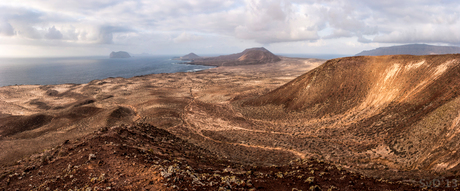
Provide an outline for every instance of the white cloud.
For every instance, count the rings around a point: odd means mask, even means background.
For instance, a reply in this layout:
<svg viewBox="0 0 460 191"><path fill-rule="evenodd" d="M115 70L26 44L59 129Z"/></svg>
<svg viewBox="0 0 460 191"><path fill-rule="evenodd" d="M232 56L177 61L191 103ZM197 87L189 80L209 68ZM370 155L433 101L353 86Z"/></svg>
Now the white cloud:
<svg viewBox="0 0 460 191"><path fill-rule="evenodd" d="M0 21L0 35L8 36L12 36L15 35L14 30L10 23L9 23L5 21Z"/></svg>
<svg viewBox="0 0 460 191"><path fill-rule="evenodd" d="M319 39L317 32L320 25L318 17L306 15L303 11L294 6L291 2L282 0L272 0L268 1L252 0L247 0L246 5L245 20L240 23L235 29L235 36L239 38L253 40L260 43L265 44L280 42L299 41L310 41Z"/></svg>
<svg viewBox="0 0 460 191"><path fill-rule="evenodd" d="M180 34L180 35L173 39L173 42L178 43L182 43L186 42L195 41L203 39L201 36L191 34L184 32Z"/></svg>
<svg viewBox="0 0 460 191"><path fill-rule="evenodd" d="M373 40L373 42L394 43L433 43L456 44L460 44L460 33L456 32L460 30L460 15L458 11L460 8L458 1L414 1L366 1L364 6L371 8L373 15L367 22L371 22L378 26L378 33Z"/></svg>
<svg viewBox="0 0 460 191"><path fill-rule="evenodd" d="M413 0L401 1L397 0L379 1L345 0L181 0L174 1L168 0L102 0L98 1L88 0L11 0L0 2L0 45L8 43L27 43L31 46L40 46L49 43L59 46L91 46L95 51L99 46L101 54L112 47L119 49L123 46L145 52L167 48L171 52L186 44L192 47L212 47L225 45L207 39L225 39L226 43L234 44L233 49L240 49L242 45L285 47L289 45L296 46L293 50L301 49L303 44L313 44L318 41L333 44L347 42L344 47L353 42L354 48L373 46L377 43L429 43L460 44L460 2L447 0L432 1L428 0ZM326 48L334 45L323 44Z"/></svg>
<svg viewBox="0 0 460 191"><path fill-rule="evenodd" d="M408 29L399 30L377 36L372 40L376 42L391 43L421 43L419 42L428 43L439 43L456 44L460 44L460 35L458 31L460 31L460 23L455 26L432 25L428 24Z"/></svg>
<svg viewBox="0 0 460 191"><path fill-rule="evenodd" d="M48 30L48 34L47 32L44 36L46 37L44 38L51 39L62 39L63 36L61 32L55 28L55 26L53 26L52 28L51 26Z"/></svg>

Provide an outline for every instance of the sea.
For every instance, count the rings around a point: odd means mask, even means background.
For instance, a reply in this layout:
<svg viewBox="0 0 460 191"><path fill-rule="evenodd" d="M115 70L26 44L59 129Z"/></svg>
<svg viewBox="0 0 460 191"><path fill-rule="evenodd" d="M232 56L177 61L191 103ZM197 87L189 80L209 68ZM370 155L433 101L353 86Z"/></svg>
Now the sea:
<svg viewBox="0 0 460 191"><path fill-rule="evenodd" d="M70 83L79 84L87 83L93 80L114 77L119 77L128 78L143 75L163 73L192 72L213 68L213 66L192 65L185 61L173 60L174 55L169 56L137 56L129 58L109 58L105 56L79 57L40 58L0 58L0 86L21 85L46 85ZM322 54L279 54L282 56L302 58L308 58L329 59L348 56L346 55ZM208 56L218 56L216 55L205 55Z"/></svg>
<svg viewBox="0 0 460 191"><path fill-rule="evenodd" d="M190 65L188 62L171 59L175 56L146 56L126 58L110 58L102 56L94 56L92 57L72 57L50 58L0 58L0 86L21 85L46 85L70 83L79 84L87 83L96 79L104 79L110 77L119 77L128 78L142 75L164 73L187 72L193 72L213 68L212 66Z"/></svg>

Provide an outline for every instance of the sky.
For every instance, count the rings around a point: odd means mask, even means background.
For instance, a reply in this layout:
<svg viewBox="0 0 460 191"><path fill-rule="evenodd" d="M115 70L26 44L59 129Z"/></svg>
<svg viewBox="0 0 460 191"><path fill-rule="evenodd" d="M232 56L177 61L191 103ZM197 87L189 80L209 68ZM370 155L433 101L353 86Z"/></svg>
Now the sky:
<svg viewBox="0 0 460 191"><path fill-rule="evenodd" d="M334 54L353 55L365 50L373 49L378 47L417 43L460 46L460 2L453 0L387 0L383 1L353 0L64 0L9 0L0 2L0 57L51 57L109 55L111 51L126 51L132 54L148 53L155 55L181 55L193 52L199 54L224 54L235 53L251 47L264 47L277 54Z"/></svg>

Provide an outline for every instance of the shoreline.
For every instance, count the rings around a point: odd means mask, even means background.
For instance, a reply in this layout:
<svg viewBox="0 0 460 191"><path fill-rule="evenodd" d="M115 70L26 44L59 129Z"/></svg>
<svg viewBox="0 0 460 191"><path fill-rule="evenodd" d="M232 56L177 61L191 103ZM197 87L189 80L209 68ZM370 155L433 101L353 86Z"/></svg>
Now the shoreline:
<svg viewBox="0 0 460 191"><path fill-rule="evenodd" d="M35 84L31 83L15 84L11 84L0 86L0 88L5 87L13 86L32 85L50 85L71 84L84 84L89 83L94 80L103 80L107 78L130 78L140 76L155 74L171 73L186 72L198 72L192 70L196 70L201 71L209 69L214 68L214 67L202 65L190 64L188 64L188 62L177 61L179 62L169 63L172 65L183 65L187 66L208 67L206 68L199 68L187 69L183 68L178 71L174 72L156 72L145 74L140 74L127 77L118 75L119 76L111 76L100 78L94 78L89 81L80 83L78 82L66 82L62 83L58 82L44 83L37 83ZM42 64L44 65L36 64L30 64L30 66L34 66L39 65L41 70L42 69L50 66L48 65L50 64ZM76 78L79 74L75 74L70 76L72 78ZM58 78L57 76L55 81L61 81L64 79L62 78ZM87 81L82 78L77 80L81 81ZM164 62L166 60L161 60L157 62L160 64L160 62ZM65 59L69 59L71 60L75 58L70 58L65 57ZM40 76L40 75L36 77L42 78L44 75ZM54 59L64 59L62 58L51 58ZM121 70L116 73L120 73L124 70ZM169 67L170 69L174 69L174 67ZM164 69L160 67L156 69ZM86 59L83 57L79 58L82 59ZM106 60L111 61L110 59L106 59ZM152 68L155 65L151 65ZM151 57L154 58L159 58L157 57ZM140 72L136 72L138 73L142 72L141 70ZM121 60L124 61L128 61L126 60ZM22 70L18 70L16 71L20 71ZM184 70L186 71L181 71ZM25 72L20 72L23 73ZM1 78L0 81L1 83Z"/></svg>
<svg viewBox="0 0 460 191"><path fill-rule="evenodd" d="M73 137L79 137L105 126L111 126L123 123L128 124L137 120L141 120L162 128L169 128L177 126L181 123L180 115L191 98L191 92L194 97L200 96L213 102L228 100L245 92L251 94L269 89L273 89L291 80L319 64L318 62L310 63L307 58L297 62L291 62L297 59L288 59L282 63L269 63L261 65L249 66L215 67L195 72L180 72L142 75L129 78L107 78L100 80L94 80L84 84L28 85L0 87L0 96L2 100L0 104L0 126L25 129L2 136L1 143L0 163L18 160L24 156L60 143ZM23 122L39 120L43 122L31 128L27 126L21 126ZM225 89L214 92L207 92L209 88ZM122 112L123 116L113 118L118 112ZM8 158L15 159L4 161ZM261 85L260 79L264 79Z"/></svg>

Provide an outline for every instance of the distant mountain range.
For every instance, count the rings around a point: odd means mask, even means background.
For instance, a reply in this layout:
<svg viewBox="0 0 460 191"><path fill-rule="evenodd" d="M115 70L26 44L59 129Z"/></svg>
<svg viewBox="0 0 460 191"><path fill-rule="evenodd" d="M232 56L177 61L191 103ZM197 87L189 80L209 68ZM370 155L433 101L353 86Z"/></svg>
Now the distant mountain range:
<svg viewBox="0 0 460 191"><path fill-rule="evenodd" d="M423 55L446 54L453 54L460 53L460 47L454 46L437 46L422 44L407 44L409 45L405 45L386 47L382 47L371 50L363 51L355 55L358 56L369 56L390 55Z"/></svg>
<svg viewBox="0 0 460 191"><path fill-rule="evenodd" d="M218 56L219 57L212 57L193 59L192 64L202 65L215 66L229 66L242 65L259 64L277 62L281 60L280 58L272 53L266 49L262 47L253 48L247 49L242 52L234 54Z"/></svg>

